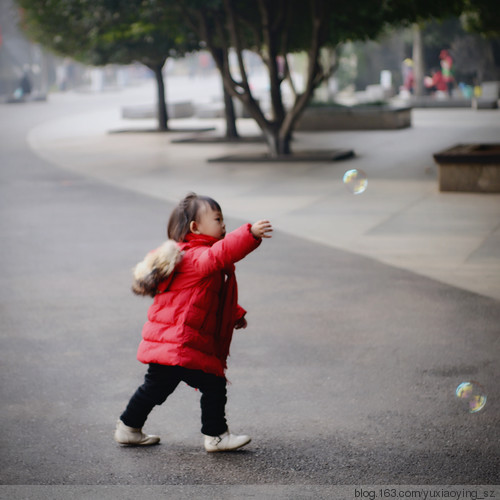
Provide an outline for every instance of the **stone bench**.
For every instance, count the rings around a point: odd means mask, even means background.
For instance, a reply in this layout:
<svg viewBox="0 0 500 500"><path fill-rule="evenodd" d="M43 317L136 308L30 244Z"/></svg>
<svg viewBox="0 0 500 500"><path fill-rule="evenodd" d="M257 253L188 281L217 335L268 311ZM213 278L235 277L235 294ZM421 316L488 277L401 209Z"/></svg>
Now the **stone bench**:
<svg viewBox="0 0 500 500"><path fill-rule="evenodd" d="M121 108L122 118L127 119L150 119L157 118L157 104L148 104L144 105L125 106ZM180 101L182 102L167 103L168 119L183 118L188 118L194 116L194 105L189 101Z"/></svg>
<svg viewBox="0 0 500 500"><path fill-rule="evenodd" d="M482 109L497 109L498 107L498 99L489 98L485 97L478 97L472 99L472 108L481 110Z"/></svg>
<svg viewBox="0 0 500 500"><path fill-rule="evenodd" d="M500 193L500 144L461 144L432 155L439 168L439 191L450 191L496 193Z"/></svg>
<svg viewBox="0 0 500 500"><path fill-rule="evenodd" d="M312 106L305 109L298 121L296 129L298 131L350 130L363 130L396 129L406 128L411 126L411 107L371 106L348 107L336 106Z"/></svg>

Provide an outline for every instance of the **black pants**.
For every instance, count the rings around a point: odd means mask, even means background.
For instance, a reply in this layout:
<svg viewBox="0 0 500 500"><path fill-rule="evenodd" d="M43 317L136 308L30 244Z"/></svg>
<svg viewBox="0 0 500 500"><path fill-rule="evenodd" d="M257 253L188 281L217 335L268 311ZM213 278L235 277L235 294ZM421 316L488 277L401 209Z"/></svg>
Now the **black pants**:
<svg viewBox="0 0 500 500"><path fill-rule="evenodd" d="M227 401L226 390L226 378L206 373L200 370L193 370L178 366L169 366L150 363L148 371L145 376L145 383L139 387L130 400L126 409L120 418L125 425L136 428L142 428L149 414L156 405L161 405L176 388L182 380L192 387L199 389L201 393L201 416L202 426L201 431L204 435L215 436L222 434L228 429L225 417L225 405Z"/></svg>

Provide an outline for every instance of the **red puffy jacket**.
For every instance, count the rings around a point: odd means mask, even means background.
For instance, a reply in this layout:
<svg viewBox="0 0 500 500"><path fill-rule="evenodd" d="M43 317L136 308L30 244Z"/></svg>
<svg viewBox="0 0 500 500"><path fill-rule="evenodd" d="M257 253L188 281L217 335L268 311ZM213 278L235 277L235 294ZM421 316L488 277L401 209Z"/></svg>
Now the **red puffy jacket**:
<svg viewBox="0 0 500 500"><path fill-rule="evenodd" d="M170 240L156 251L151 253L136 267L133 290L137 293L154 295L154 303L149 307L148 320L143 327L142 340L138 349L137 359L144 363L156 363L166 365L177 365L192 369L197 369L223 377L235 322L244 316L245 312L237 303L237 289L234 264L259 246L261 240L254 238L250 230L251 226L247 224L228 234L221 241L209 236L189 233L184 242L176 243Z"/></svg>

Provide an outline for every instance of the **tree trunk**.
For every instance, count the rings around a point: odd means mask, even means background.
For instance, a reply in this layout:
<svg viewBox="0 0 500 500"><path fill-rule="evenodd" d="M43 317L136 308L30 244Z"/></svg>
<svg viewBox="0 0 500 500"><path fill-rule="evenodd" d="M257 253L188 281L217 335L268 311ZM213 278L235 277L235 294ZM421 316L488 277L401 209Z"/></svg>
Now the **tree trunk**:
<svg viewBox="0 0 500 500"><path fill-rule="evenodd" d="M422 39L422 35L420 27L418 24L413 24L413 51L412 55L413 61L414 90L416 96L423 96L424 65L423 46Z"/></svg>
<svg viewBox="0 0 500 500"><path fill-rule="evenodd" d="M157 85L157 107L158 129L160 131L164 131L168 130L168 116L165 95L165 84L162 71L165 61L163 63L159 63L155 65L150 66L150 68L154 73L156 79Z"/></svg>
<svg viewBox="0 0 500 500"><path fill-rule="evenodd" d="M288 133L282 134L277 126L270 125L262 128L269 150L269 154L271 158L275 158L279 156L287 155L291 154L290 144L291 140L291 135Z"/></svg>
<svg viewBox="0 0 500 500"><path fill-rule="evenodd" d="M236 125L236 119L233 100L231 96L225 87L223 79L221 79L223 88L224 104L225 115L226 125L226 138L233 139L239 138L239 136Z"/></svg>
<svg viewBox="0 0 500 500"><path fill-rule="evenodd" d="M318 61L326 20L324 13L325 1L312 1L313 12L311 42L308 52L309 67L304 91L297 95L292 109L286 109L283 102L281 91L282 80L286 73L286 63L283 73L278 64L278 56L289 52L287 45L287 38L281 35L286 16L280 15L273 17L275 8L272 1L260 0L254 2L255 8L259 9L262 26L255 28L264 49L261 56L267 68L273 118L268 119L262 107L252 94L243 57L244 44L238 31L239 27L236 5L238 3L231 0L220 2L223 15L215 15L212 20L200 13L194 16L193 23L195 31L199 31L200 39L205 41L222 76L225 87L232 97L240 99L265 136L270 156L292 155L290 146L293 130L300 115L309 101L315 88L319 85L325 76ZM233 77L229 60L230 49L234 50L237 56L239 76ZM226 29L230 32L230 40L225 37ZM279 2L283 8L287 2Z"/></svg>

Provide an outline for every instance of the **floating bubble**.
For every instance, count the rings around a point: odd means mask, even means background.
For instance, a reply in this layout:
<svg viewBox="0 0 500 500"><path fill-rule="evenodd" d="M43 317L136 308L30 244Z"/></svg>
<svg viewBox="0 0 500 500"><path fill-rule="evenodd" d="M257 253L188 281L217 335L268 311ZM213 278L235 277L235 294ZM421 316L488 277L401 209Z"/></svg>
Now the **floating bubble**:
<svg viewBox="0 0 500 500"><path fill-rule="evenodd" d="M356 195L363 193L366 189L368 183L366 173L359 169L353 169L346 171L343 177L343 182L346 187L351 193Z"/></svg>
<svg viewBox="0 0 500 500"><path fill-rule="evenodd" d="M478 383L474 381L469 381L459 384L455 392L456 396L463 404L467 408L470 413L476 413L483 409L486 403L487 397L482 386Z"/></svg>

